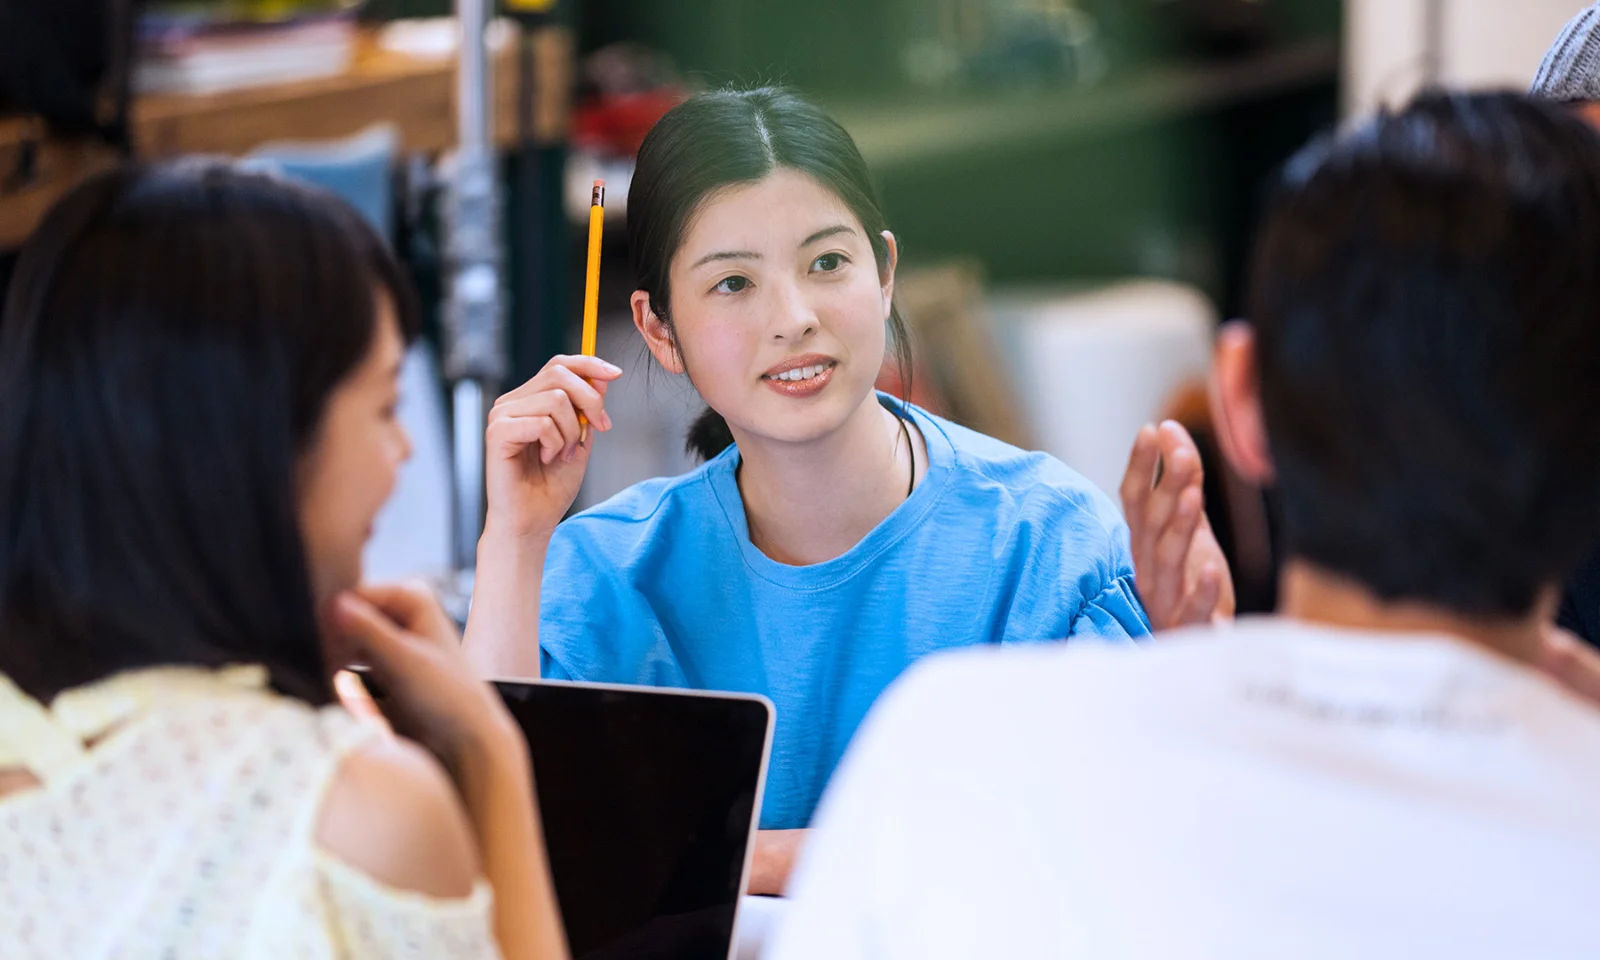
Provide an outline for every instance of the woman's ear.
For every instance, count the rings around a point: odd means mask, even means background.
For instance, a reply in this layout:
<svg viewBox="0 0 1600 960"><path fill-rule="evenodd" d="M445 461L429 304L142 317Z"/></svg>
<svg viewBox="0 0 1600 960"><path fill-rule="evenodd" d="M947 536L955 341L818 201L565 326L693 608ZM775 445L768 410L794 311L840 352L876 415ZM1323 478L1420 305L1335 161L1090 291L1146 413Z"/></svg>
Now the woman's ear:
<svg viewBox="0 0 1600 960"><path fill-rule="evenodd" d="M1240 477L1257 486L1269 485L1275 477L1260 399L1254 330L1244 321L1232 321L1220 327L1215 346L1211 397L1212 415L1219 444L1226 459Z"/></svg>
<svg viewBox="0 0 1600 960"><path fill-rule="evenodd" d="M650 295L642 290L635 290L630 299L634 324L641 334L648 348L659 364L671 374L683 374L685 369L669 324L659 317L651 307Z"/></svg>
<svg viewBox="0 0 1600 960"><path fill-rule="evenodd" d="M887 317L893 301L894 282L898 259L898 250L896 238L891 231L885 230L881 234L887 248L887 254L885 264L880 274L885 316Z"/></svg>

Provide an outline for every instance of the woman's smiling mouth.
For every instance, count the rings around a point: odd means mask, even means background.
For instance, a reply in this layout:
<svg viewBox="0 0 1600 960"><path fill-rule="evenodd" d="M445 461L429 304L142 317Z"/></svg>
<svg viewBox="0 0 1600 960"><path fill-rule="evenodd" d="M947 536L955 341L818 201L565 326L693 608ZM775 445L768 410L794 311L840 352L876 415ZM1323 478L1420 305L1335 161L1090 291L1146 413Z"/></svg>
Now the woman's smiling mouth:
<svg viewBox="0 0 1600 960"><path fill-rule="evenodd" d="M802 398L814 396L827 386L837 365L837 361L825 356L809 355L785 361L768 370L762 377L762 381L779 393L789 397Z"/></svg>

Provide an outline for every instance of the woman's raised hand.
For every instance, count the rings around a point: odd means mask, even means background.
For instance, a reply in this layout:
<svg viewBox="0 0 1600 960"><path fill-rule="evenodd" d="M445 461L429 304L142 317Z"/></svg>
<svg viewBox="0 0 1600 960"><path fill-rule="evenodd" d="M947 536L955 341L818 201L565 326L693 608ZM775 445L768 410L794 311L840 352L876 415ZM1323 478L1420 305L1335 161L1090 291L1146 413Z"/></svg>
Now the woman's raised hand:
<svg viewBox="0 0 1600 960"><path fill-rule="evenodd" d="M623 373L620 368L592 356L556 356L531 380L500 397L490 412L485 441L487 501L486 532L501 537L549 536L574 502L585 473L595 431L608 431L613 424L603 405L607 387ZM587 428L580 421L580 412L587 420Z"/></svg>

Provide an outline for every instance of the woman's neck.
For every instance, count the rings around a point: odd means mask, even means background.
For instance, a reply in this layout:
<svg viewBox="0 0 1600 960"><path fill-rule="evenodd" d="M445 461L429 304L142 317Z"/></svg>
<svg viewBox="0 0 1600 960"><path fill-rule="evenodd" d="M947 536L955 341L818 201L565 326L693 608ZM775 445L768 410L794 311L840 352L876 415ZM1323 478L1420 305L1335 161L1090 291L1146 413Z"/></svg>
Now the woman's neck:
<svg viewBox="0 0 1600 960"><path fill-rule="evenodd" d="M777 562L798 566L825 562L850 550L907 498L913 461L905 443L908 435L914 447L917 476L923 475L928 459L920 432L910 423L903 429L897 417L883 408L874 392L837 430L813 442L802 444L775 442L747 436L737 436L741 461L738 479L752 544Z"/></svg>
<svg viewBox="0 0 1600 960"><path fill-rule="evenodd" d="M1544 645L1546 629L1554 613L1554 594L1542 597L1529 614L1518 617L1478 617L1461 614L1433 604L1402 600L1384 600L1362 584L1304 560L1289 559L1280 576L1278 613L1301 621L1374 632L1448 634L1466 639L1523 663L1533 662Z"/></svg>

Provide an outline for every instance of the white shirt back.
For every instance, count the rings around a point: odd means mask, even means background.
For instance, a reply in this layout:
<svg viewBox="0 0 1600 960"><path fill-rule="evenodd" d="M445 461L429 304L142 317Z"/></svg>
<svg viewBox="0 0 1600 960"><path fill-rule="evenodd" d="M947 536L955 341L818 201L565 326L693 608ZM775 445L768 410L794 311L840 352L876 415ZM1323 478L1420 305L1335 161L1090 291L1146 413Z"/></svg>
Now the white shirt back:
<svg viewBox="0 0 1600 960"><path fill-rule="evenodd" d="M1262 618L1224 630L1168 634L1144 650L1112 650L1085 645L974 651L932 658L888 694L864 727L825 799L792 891L796 899L771 955L778 959L1037 957L1198 958L1600 957L1600 713L1531 671L1461 640L1436 636L1377 636Z"/></svg>

